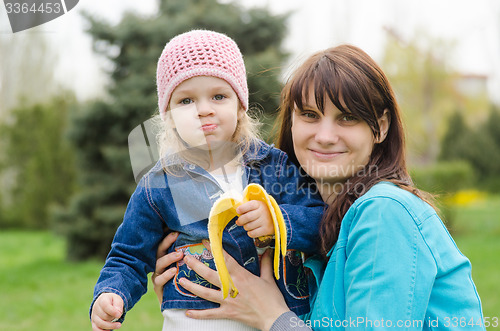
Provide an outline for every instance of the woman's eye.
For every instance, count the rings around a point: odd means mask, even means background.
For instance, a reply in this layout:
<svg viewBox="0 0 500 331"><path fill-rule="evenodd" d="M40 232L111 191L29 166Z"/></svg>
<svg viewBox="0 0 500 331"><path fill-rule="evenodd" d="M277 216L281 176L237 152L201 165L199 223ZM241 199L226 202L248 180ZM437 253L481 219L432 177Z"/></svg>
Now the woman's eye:
<svg viewBox="0 0 500 331"><path fill-rule="evenodd" d="M225 97L225 96L221 94L218 94L214 96L214 100L215 100L219 101L224 99Z"/></svg>
<svg viewBox="0 0 500 331"><path fill-rule="evenodd" d="M309 119L314 119L318 118L318 116L315 112L309 111L302 111L301 113L301 117L302 116Z"/></svg>
<svg viewBox="0 0 500 331"><path fill-rule="evenodd" d="M354 115L345 114L343 116L342 114L341 121L343 122L347 122L349 123L356 122L358 121L357 117L353 116Z"/></svg>

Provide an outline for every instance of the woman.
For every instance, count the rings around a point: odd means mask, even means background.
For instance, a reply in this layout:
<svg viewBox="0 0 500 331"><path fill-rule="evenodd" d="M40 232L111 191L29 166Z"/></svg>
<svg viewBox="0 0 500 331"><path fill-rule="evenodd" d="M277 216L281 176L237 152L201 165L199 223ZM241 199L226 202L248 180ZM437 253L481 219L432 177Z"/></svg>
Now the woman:
<svg viewBox="0 0 500 331"><path fill-rule="evenodd" d="M228 257L228 265L240 295L222 302L220 293L185 281L182 286L199 296L221 304L220 308L187 312L193 318L226 318L235 319L264 330L296 330L300 327L313 329L384 328L398 327L414 330L470 328L484 330L480 300L471 277L471 263L460 252L430 203L428 195L415 188L406 168L404 136L400 113L392 88L381 69L365 52L353 46L343 45L312 55L293 75L283 89L278 144L315 181L323 199L329 206L323 218L319 235L321 247L318 255L309 258L305 263L312 271L310 275L311 311L305 318L306 324L287 309L270 276L267 255L263 258L260 278L245 272ZM185 262L203 277L217 285L218 279L215 272L186 257ZM157 261L157 270L162 270L176 260L168 255ZM160 287L172 274L170 269L154 280Z"/></svg>

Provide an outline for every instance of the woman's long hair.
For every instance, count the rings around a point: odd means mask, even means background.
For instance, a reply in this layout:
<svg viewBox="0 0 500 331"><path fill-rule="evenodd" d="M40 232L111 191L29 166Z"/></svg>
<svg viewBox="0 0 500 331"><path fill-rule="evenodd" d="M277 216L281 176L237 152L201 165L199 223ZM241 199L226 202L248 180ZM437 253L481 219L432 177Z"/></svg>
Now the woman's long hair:
<svg viewBox="0 0 500 331"><path fill-rule="evenodd" d="M390 123L386 138L380 143L375 144L369 161L363 170L347 180L342 190L327 208L320 226L321 252L325 256L337 240L342 219L352 204L375 184L382 181L389 181L427 201L431 199L429 195L416 189L407 170L405 151L405 137L399 109L393 90L386 76L372 58L359 48L349 45L342 45L316 53L308 58L293 74L283 89L278 122L280 126L277 142L278 147L287 153L292 161L299 165L294 151L291 131L292 123L292 115L295 108L302 109L311 87L319 110L324 113L324 100L329 100L343 113L350 113L366 122L370 127L375 138L379 138L381 134L378 120L387 112Z"/></svg>

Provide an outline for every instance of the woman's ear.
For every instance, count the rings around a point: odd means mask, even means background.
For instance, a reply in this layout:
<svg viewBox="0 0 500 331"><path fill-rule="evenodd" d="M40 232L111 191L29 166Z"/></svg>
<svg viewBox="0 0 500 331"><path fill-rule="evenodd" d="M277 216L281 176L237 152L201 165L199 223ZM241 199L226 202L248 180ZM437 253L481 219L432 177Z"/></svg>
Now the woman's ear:
<svg viewBox="0 0 500 331"><path fill-rule="evenodd" d="M380 131L379 137L377 138L376 143L381 143L386 139L390 125L390 120L391 122L390 115L388 109L385 109L383 114L378 120L379 127Z"/></svg>

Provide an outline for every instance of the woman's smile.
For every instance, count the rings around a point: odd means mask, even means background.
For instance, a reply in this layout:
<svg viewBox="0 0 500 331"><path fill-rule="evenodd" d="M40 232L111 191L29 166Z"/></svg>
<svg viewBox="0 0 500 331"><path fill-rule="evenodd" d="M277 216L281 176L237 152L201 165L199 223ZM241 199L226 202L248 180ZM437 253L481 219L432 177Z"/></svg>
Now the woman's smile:
<svg viewBox="0 0 500 331"><path fill-rule="evenodd" d="M344 154L344 152L324 151L318 149L310 148L310 152L312 153L314 157L318 158L320 160L330 160L338 157Z"/></svg>

